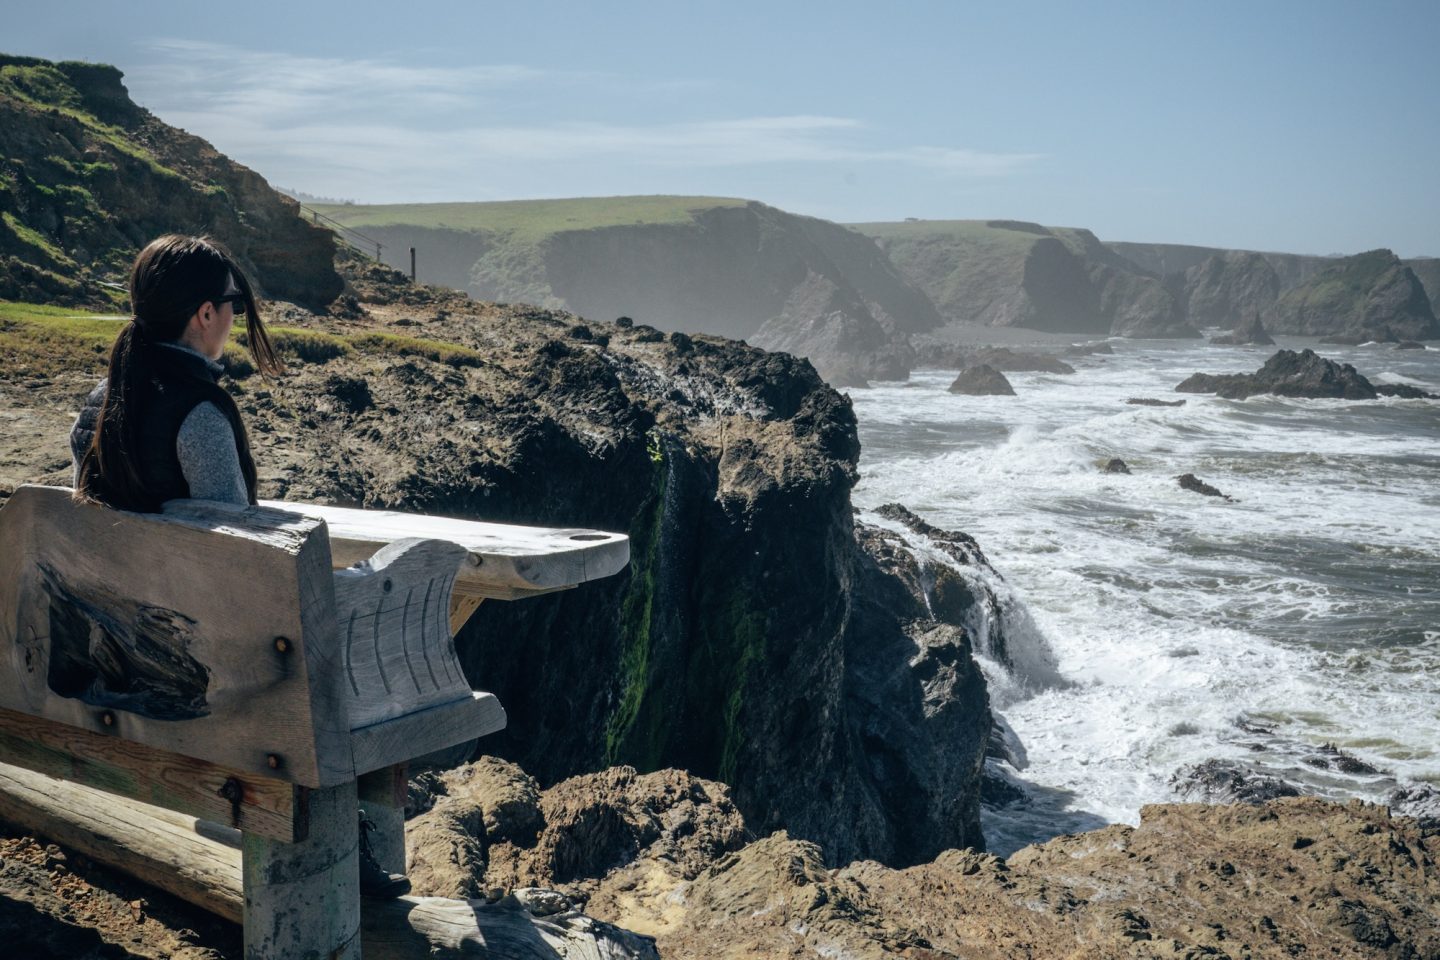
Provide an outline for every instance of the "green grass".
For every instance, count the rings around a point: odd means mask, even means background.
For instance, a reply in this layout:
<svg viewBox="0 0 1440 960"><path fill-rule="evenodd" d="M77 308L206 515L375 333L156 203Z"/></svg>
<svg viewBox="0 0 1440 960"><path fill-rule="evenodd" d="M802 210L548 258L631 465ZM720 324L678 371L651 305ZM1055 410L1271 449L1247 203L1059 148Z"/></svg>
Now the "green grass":
<svg viewBox="0 0 1440 960"><path fill-rule="evenodd" d="M36 109L56 112L78 121L93 135L121 152L145 164L157 175L169 178L184 179L180 173L163 165L150 152L133 141L124 130L101 121L83 108L83 100L63 72L51 65L22 65L8 64L0 67L0 97L9 97Z"/></svg>
<svg viewBox="0 0 1440 960"><path fill-rule="evenodd" d="M100 375L106 365L109 347L127 318L86 313L69 308L0 301L0 363L8 373L52 376L63 372L86 371Z"/></svg>
<svg viewBox="0 0 1440 960"><path fill-rule="evenodd" d="M75 262L58 247L42 234L20 222L14 215L7 211L0 214L0 221L23 242L41 251L54 263L70 268L76 268Z"/></svg>
<svg viewBox="0 0 1440 960"><path fill-rule="evenodd" d="M0 362L8 368L52 375L70 370L86 370L104 366L110 345L128 317L87 313L70 308L0 301ZM392 355L421 358L457 367L480 366L486 359L480 351L441 341L371 332L340 335L294 327L268 327L272 342L284 360L320 364L339 357ZM227 366L237 379L254 372L245 348L246 335L242 329L234 331L225 351Z"/></svg>
<svg viewBox="0 0 1440 960"><path fill-rule="evenodd" d="M990 226L986 220L917 220L919 221L856 223L846 225L861 233L879 240L896 241L953 241L971 245L1003 246L1023 253L1044 235L1021 230Z"/></svg>
<svg viewBox="0 0 1440 960"><path fill-rule="evenodd" d="M706 209L743 206L747 200L731 198L656 195L486 202L376 205L316 204L309 206L345 225L353 228L403 226L501 233L520 239L537 239L559 232L638 224L681 224L693 222L695 213Z"/></svg>

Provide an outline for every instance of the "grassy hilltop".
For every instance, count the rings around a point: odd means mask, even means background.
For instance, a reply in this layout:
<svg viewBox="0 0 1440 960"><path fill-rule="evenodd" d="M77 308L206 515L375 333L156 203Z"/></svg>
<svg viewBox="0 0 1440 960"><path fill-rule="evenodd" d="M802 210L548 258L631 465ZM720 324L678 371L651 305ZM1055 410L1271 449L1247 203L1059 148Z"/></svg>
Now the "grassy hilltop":
<svg viewBox="0 0 1440 960"><path fill-rule="evenodd" d="M401 226L504 234L518 240L538 241L551 234L626 225L693 224L697 211L722 207L743 207L747 201L733 198L655 195L477 202L365 205L357 204L313 204L307 205L343 224L359 229Z"/></svg>

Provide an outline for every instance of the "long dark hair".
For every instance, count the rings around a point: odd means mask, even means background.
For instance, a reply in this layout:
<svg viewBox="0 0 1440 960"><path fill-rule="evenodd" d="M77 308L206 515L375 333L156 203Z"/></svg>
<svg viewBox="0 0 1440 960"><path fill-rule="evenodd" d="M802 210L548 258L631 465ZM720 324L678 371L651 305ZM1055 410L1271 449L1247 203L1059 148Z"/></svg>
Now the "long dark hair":
<svg viewBox="0 0 1440 960"><path fill-rule="evenodd" d="M257 369L267 377L283 370L264 326L251 285L228 251L212 238L168 235L153 240L138 254L130 274L131 320L121 329L111 349L106 392L91 442L80 462L75 493L76 499L101 502L121 509L153 511L159 508L155 493L148 490L140 472L138 407L137 398L147 382L173 366L157 344L175 341L185 332L190 317L201 307L224 296L231 276L244 300L248 347ZM243 422L234 401L224 389L209 383L211 398L233 426L250 502L256 502L256 471Z"/></svg>

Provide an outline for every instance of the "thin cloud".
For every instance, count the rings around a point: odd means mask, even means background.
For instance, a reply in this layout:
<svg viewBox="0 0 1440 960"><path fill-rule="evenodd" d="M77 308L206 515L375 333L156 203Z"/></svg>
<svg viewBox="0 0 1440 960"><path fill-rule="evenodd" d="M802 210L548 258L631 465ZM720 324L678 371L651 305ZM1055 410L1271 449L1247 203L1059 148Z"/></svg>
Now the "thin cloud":
<svg viewBox="0 0 1440 960"><path fill-rule="evenodd" d="M135 96L163 119L212 140L218 147L281 182L332 190L324 184L341 181L355 196L437 195L448 181L457 197L482 174L490 185L525 179L524 168L541 164L558 172L584 164L588 175L596 164L665 168L741 168L767 164L834 165L894 164L948 176L983 178L1007 176L1042 158L1040 154L986 152L962 147L877 145L878 131L855 118L804 114L657 123L628 123L563 120L517 123L494 122L512 113L528 115L550 107L556 87L605 84L607 78L536 69L524 65L412 66L383 60L304 57L242 50L208 42L160 39L150 46L161 59L128 73ZM516 110L520 99L537 105L537 109ZM633 87L633 80L610 78L618 86Z"/></svg>

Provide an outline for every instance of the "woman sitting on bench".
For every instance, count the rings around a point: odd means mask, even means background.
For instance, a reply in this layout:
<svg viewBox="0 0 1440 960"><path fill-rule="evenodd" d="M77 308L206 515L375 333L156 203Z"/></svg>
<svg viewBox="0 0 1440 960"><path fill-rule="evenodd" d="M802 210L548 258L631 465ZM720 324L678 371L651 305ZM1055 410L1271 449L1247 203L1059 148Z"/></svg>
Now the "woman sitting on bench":
<svg viewBox="0 0 1440 960"><path fill-rule="evenodd" d="M227 250L211 239L168 234L149 243L138 256L130 273L131 320L122 328L112 347L107 375L89 395L71 433L75 498L129 511L158 512L166 501L185 498L256 504L257 472L238 405L218 383L223 368L219 361L237 316L245 316L249 352L263 375L284 370L269 340L249 282ZM361 892L373 896L398 896L410 890L408 878L382 870L364 842L367 822L361 812L360 874Z"/></svg>

